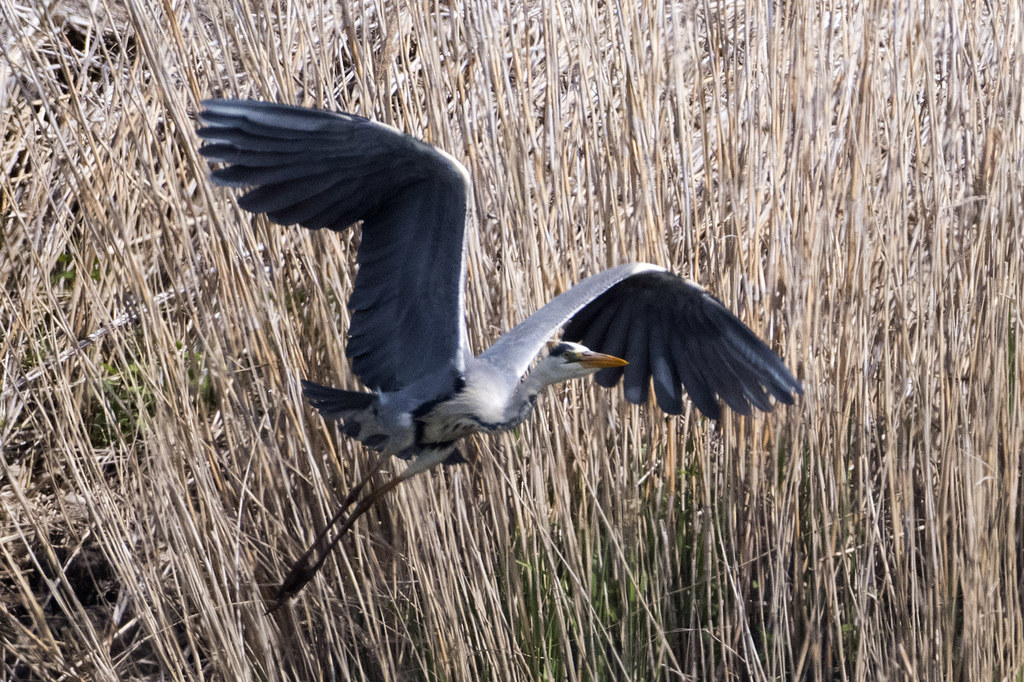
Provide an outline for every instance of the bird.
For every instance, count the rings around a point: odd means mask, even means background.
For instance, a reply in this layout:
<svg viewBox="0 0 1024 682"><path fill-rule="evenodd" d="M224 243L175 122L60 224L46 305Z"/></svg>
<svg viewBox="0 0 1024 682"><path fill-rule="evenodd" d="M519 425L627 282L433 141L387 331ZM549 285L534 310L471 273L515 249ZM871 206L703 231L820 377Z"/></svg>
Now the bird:
<svg viewBox="0 0 1024 682"><path fill-rule="evenodd" d="M354 114L252 100L205 100L199 118L200 154L219 166L210 173L214 185L245 189L237 204L248 212L266 215L272 223L343 232L359 222L361 233L355 280L348 304L351 313L346 349L352 372L368 390L345 390L302 380L303 395L325 420L339 420L342 433L379 453L369 473L349 491L336 513L288 573L275 594L278 606L306 586L355 521L396 485L439 464L465 462L458 443L472 434L508 431L528 419L545 387L592 375L603 388L623 384L626 401L647 404L652 386L656 404L668 415L683 412L683 387L699 411L713 421L722 418L721 401L738 414L772 410L772 400L791 405L804 388L772 349L704 287L651 263L627 263L587 276L500 337L478 356L470 348L465 320L466 232L469 227L470 175L451 154L392 127ZM360 492L391 455L410 461L405 470L363 497Z"/></svg>

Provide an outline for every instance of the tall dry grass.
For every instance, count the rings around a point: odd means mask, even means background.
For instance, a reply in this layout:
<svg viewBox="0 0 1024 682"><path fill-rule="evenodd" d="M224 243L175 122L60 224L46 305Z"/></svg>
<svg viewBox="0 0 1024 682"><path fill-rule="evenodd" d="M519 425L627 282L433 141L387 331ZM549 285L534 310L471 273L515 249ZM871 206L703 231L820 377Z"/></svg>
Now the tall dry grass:
<svg viewBox="0 0 1024 682"><path fill-rule="evenodd" d="M1019 3L676 3L504 2L488 3L148 2L52 3L0 0L0 311L1 585L3 680L453 679L1022 679L1021 538L1024 124L1024 31ZM210 186L193 131L200 98L246 96L356 111L428 139L463 160L475 179L467 295L470 334L477 349L590 271L631 260L653 260L708 285L776 348L807 386L799 405L749 419L669 418L583 384L555 391L521 432L471 444L476 463L421 475L369 516L297 601L269 616L265 598L371 459L303 405L297 380L351 383L342 351L357 238L274 226L240 212L230 193Z"/></svg>

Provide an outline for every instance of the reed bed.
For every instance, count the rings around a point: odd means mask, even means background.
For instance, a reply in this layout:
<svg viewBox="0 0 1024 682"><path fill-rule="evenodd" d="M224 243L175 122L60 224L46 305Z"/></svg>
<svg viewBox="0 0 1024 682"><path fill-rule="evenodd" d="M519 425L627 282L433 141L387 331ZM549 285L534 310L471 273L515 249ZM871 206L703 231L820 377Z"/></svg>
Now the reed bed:
<svg viewBox="0 0 1024 682"><path fill-rule="evenodd" d="M1024 669L1022 611L1022 298L1024 294L1024 31L1019 3L596 3L580 0L477 2L108 0L91 3L0 0L0 449L0 636L3 680L280 680L1021 679ZM452 152L475 178L467 283L468 327L476 350L584 275L632 259L656 262L707 285L778 351L807 388L799 403L767 415L710 422L690 408L676 419L584 382L548 394L533 421L511 435L469 443L472 463L420 475L373 511L297 600L269 615L267 597L372 458L303 404L298 379L353 386L343 351L358 234L312 233L245 215L230 192L212 187L194 132L201 98L250 97L353 111L394 125Z"/></svg>

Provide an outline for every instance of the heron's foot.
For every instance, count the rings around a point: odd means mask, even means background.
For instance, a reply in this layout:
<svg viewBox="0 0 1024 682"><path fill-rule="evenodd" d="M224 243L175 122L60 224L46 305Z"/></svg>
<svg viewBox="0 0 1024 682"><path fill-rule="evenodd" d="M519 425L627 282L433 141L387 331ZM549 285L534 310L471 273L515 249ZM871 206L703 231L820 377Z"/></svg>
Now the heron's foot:
<svg viewBox="0 0 1024 682"><path fill-rule="evenodd" d="M304 557L293 565L288 574L276 592L273 603L267 610L267 614L273 613L299 592L304 586L310 582L317 572L317 567L309 564L308 557Z"/></svg>

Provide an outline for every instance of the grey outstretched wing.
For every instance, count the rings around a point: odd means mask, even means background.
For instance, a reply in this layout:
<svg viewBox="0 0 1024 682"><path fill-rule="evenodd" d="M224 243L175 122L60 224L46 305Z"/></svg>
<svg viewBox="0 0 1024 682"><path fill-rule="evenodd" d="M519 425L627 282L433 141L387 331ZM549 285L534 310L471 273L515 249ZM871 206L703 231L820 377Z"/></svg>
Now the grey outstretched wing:
<svg viewBox="0 0 1024 682"><path fill-rule="evenodd" d="M239 199L239 205L250 212L267 214L273 222L341 231L361 219L363 231L357 259L359 269L349 303L352 313L347 349L354 373L371 389L395 391L433 372L445 377L464 368L466 346L463 298L464 280L464 242L469 184L468 172L448 154L392 128L358 116L256 101L206 100L198 134L208 142L199 151L211 160L228 164L212 173L213 181L221 185L252 188Z"/></svg>
<svg viewBox="0 0 1024 682"><path fill-rule="evenodd" d="M642 272L663 271L660 267L644 263L632 263L611 268L589 276L558 296L510 330L501 335L478 359L497 367L513 381L517 381L529 368L531 363L549 340L579 311L620 281Z"/></svg>
<svg viewBox="0 0 1024 682"><path fill-rule="evenodd" d="M590 277L557 297L499 340L479 358L519 377L548 340L564 325L563 339L582 343L593 350L621 357L630 363L625 367L601 369L594 377L602 386L611 387L624 378L625 397L632 403L646 403L652 378L658 404L666 413L677 414L682 411L682 386L702 413L715 420L721 416L719 397L740 414L750 414L751 405L765 411L771 411L770 395L789 405L803 389L775 353L714 297L697 285L651 264L638 263L615 267Z"/></svg>

